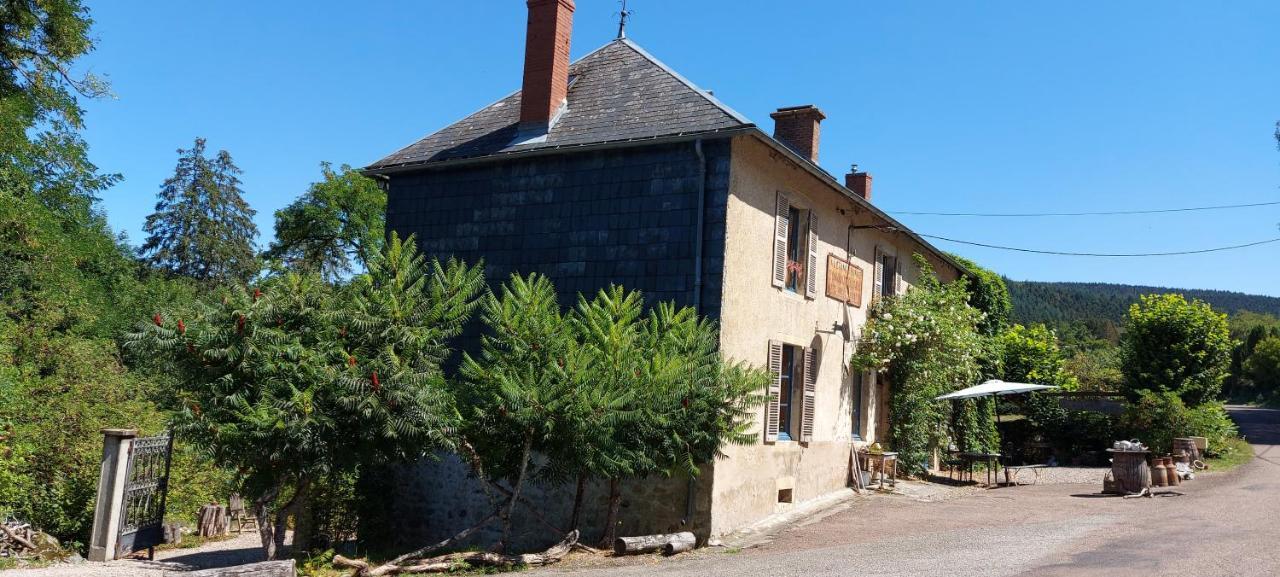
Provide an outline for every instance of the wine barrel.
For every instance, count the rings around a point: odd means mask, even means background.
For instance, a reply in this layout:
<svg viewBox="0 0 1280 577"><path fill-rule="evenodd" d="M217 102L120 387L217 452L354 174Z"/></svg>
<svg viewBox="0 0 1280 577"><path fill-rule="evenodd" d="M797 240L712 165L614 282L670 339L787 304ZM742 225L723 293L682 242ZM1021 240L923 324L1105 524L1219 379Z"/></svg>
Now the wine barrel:
<svg viewBox="0 0 1280 577"><path fill-rule="evenodd" d="M1122 494L1134 494L1151 487L1152 481L1152 472L1147 460L1148 451L1123 451L1108 449L1112 456L1112 473L1115 483L1115 492Z"/></svg>

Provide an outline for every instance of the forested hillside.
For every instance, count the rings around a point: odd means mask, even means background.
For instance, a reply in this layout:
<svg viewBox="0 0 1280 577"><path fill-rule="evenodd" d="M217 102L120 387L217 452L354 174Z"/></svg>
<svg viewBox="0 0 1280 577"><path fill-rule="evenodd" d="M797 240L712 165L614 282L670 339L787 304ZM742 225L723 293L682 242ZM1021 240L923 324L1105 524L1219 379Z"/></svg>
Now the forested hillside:
<svg viewBox="0 0 1280 577"><path fill-rule="evenodd" d="M1096 283L1014 281L1006 279L1013 305L1015 320L1020 323L1039 323L1056 324L1075 321L1109 321L1119 325L1130 305L1137 301L1139 296L1145 294L1176 292L1184 295L1189 299L1197 299L1207 302L1216 310L1230 314L1243 310L1280 316L1280 298L1225 291L1190 289L1175 289L1159 287Z"/></svg>

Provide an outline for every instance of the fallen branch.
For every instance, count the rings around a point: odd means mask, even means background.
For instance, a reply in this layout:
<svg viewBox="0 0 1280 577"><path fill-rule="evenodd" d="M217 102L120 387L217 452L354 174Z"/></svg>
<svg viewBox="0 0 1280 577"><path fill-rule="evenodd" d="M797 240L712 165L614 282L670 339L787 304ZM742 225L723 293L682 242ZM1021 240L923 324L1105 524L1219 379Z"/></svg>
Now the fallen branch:
<svg viewBox="0 0 1280 577"><path fill-rule="evenodd" d="M354 575L374 577L382 575L410 573L433 573L450 571L463 562L473 566L488 566L492 567L513 566L542 566L558 562L573 549L578 540L578 531L573 530L562 541L541 553L513 555L491 552L467 552L453 553L424 559L398 558L399 562L392 562L370 569L367 562L360 560L353 560L340 556L334 556L333 565L337 567L355 569Z"/></svg>
<svg viewBox="0 0 1280 577"><path fill-rule="evenodd" d="M11 529L3 523L0 523L0 529L12 540L30 550L35 551L37 548L31 541L18 535L16 531Z"/></svg>
<svg viewBox="0 0 1280 577"><path fill-rule="evenodd" d="M421 558L430 553L450 546L467 538L476 531L492 522L498 517L500 510L496 510L476 524L440 542L417 549L399 556L384 564L377 567L371 568L367 561L348 559L337 554L334 559L334 565L342 567L355 569L352 575L368 576L372 577L389 573L392 568L406 562Z"/></svg>

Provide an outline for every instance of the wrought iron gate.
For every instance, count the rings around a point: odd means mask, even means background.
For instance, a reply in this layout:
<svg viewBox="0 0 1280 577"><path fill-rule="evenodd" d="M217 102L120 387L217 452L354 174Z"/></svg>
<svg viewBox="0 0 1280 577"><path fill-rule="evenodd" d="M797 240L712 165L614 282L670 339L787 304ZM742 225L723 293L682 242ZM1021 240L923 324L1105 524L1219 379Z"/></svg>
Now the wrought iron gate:
<svg viewBox="0 0 1280 577"><path fill-rule="evenodd" d="M166 434L158 436L135 439L129 452L119 534L117 541L117 558L145 548L149 549L163 542L163 524L168 486L172 444L172 435Z"/></svg>

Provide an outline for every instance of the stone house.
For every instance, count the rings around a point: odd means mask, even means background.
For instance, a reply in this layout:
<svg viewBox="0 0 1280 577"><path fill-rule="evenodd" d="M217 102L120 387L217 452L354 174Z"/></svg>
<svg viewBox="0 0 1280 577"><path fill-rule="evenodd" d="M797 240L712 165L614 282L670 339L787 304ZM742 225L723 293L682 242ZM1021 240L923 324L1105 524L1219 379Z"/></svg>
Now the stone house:
<svg viewBox="0 0 1280 577"><path fill-rule="evenodd" d="M618 38L572 63L569 58L573 0L530 0L522 89L372 164L364 172L381 180L388 193L387 225L403 236L414 233L426 254L485 262L490 283L498 284L514 272L547 274L555 283L565 306L613 282L642 291L650 301L672 300L719 321L723 355L773 370L772 400L759 412L760 443L730 448L694 482L652 480L626 486L622 534L691 529L704 538L737 530L790 507L848 486L850 450L883 437L887 424L887 385L871 374L851 374L847 361L871 300L908 289L918 278L912 254L923 254L944 282L966 273L961 266L871 203L871 175L855 170L839 181L818 165L822 112L812 105L777 109L772 135L679 75L628 39ZM416 495L396 517L414 520L400 532L415 539L441 538L483 516L478 491L459 462L448 459L399 472L396 492ZM547 505L545 519L565 519L571 488L540 487L530 497Z"/></svg>

